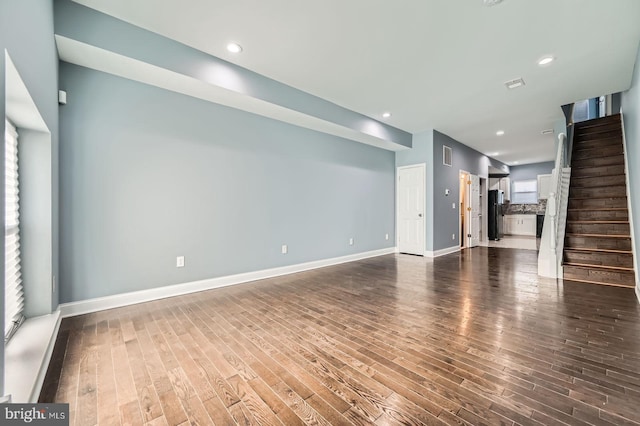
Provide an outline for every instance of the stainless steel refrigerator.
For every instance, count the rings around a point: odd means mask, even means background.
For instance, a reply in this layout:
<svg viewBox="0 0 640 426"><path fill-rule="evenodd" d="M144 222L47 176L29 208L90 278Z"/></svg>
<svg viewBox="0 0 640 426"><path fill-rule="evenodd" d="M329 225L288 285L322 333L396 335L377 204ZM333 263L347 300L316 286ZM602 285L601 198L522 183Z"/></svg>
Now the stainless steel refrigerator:
<svg viewBox="0 0 640 426"><path fill-rule="evenodd" d="M499 240L503 235L503 205L504 195L502 190L490 190L488 193L488 236L490 240Z"/></svg>

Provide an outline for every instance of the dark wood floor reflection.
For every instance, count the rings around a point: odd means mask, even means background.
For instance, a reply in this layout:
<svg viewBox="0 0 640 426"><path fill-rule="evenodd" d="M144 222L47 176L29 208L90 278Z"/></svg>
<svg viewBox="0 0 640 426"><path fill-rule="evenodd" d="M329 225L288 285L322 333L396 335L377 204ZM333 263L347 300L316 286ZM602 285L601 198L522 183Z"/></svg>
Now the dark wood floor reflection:
<svg viewBox="0 0 640 426"><path fill-rule="evenodd" d="M72 425L150 424L155 425L207 424L530 424L613 425L640 424L640 310L633 290L557 281L536 276L536 251L493 248L477 248L431 260L407 255L389 255L318 270L77 317L64 320L40 400L70 403Z"/></svg>

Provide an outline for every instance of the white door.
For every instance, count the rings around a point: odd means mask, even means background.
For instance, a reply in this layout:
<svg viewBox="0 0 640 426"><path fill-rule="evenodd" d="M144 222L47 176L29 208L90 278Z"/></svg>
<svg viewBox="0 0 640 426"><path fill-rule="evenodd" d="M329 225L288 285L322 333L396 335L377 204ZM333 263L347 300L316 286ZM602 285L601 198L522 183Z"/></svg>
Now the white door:
<svg viewBox="0 0 640 426"><path fill-rule="evenodd" d="M398 168L398 222L397 226L398 232L398 252L411 254L424 255L425 245L425 223L424 219L425 181L425 165L418 165Z"/></svg>
<svg viewBox="0 0 640 426"><path fill-rule="evenodd" d="M470 181L470 194L471 216L470 242L469 246L474 247L480 245L480 223L481 217L480 194L480 181L478 175L469 175Z"/></svg>

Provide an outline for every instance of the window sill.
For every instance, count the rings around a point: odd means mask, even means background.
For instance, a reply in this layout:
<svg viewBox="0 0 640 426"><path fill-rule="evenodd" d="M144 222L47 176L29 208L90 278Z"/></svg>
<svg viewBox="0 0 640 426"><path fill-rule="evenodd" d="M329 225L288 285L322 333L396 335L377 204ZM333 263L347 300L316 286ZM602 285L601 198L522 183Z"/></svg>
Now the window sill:
<svg viewBox="0 0 640 426"><path fill-rule="evenodd" d="M60 311L50 314L26 319L5 347L5 387L4 391L6 395L10 394L12 403L20 403L37 402L53 349L60 324Z"/></svg>

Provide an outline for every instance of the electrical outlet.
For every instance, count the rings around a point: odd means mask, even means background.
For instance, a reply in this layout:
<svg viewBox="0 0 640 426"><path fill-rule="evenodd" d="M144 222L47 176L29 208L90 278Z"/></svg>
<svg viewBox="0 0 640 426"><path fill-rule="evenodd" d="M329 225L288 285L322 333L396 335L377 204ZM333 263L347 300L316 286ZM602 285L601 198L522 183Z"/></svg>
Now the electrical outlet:
<svg viewBox="0 0 640 426"><path fill-rule="evenodd" d="M387 234L389 233L385 234L385 240L389 240L389 234Z"/></svg>
<svg viewBox="0 0 640 426"><path fill-rule="evenodd" d="M354 240L355 239L351 238L349 240L349 245L353 246L352 245L354 244Z"/></svg>
<svg viewBox="0 0 640 426"><path fill-rule="evenodd" d="M454 203L452 203L452 209L455 209L456 208L456 204Z"/></svg>
<svg viewBox="0 0 640 426"><path fill-rule="evenodd" d="M455 240L455 234L452 234L452 240Z"/></svg>
<svg viewBox="0 0 640 426"><path fill-rule="evenodd" d="M288 252L288 247L285 243L284 245L282 245L281 249L281 253L283 254L287 254Z"/></svg>
<svg viewBox="0 0 640 426"><path fill-rule="evenodd" d="M185 257L183 256L178 256L176 259L176 267L180 268L185 266Z"/></svg>

